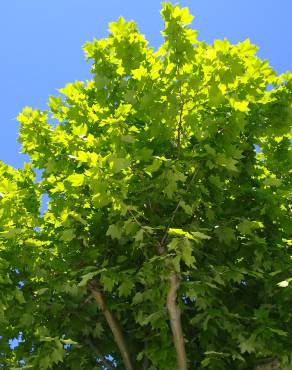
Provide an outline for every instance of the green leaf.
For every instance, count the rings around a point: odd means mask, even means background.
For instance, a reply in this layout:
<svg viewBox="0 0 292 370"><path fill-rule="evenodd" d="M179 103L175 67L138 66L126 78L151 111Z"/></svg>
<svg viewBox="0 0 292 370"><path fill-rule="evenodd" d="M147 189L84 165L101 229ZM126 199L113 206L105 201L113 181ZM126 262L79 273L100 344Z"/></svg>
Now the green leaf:
<svg viewBox="0 0 292 370"><path fill-rule="evenodd" d="M70 242L71 241L76 237L75 230L73 229L66 229L62 234L61 238L59 239L66 242Z"/></svg>
<svg viewBox="0 0 292 370"><path fill-rule="evenodd" d="M211 239L211 237L201 232L197 231L193 232L191 232L192 235L194 240L207 240Z"/></svg>
<svg viewBox="0 0 292 370"><path fill-rule="evenodd" d="M98 271L93 271L95 272L91 272L86 274L82 276L82 280L80 281L78 285L79 287L83 287L87 285L87 283L95 277L98 273Z"/></svg>
<svg viewBox="0 0 292 370"><path fill-rule="evenodd" d="M26 302L23 295L23 292L18 289L16 289L14 293L16 300L21 304L22 304Z"/></svg>
<svg viewBox="0 0 292 370"><path fill-rule="evenodd" d="M117 173L124 169L128 167L131 161L125 158L112 158L111 161L111 166L115 174L116 173Z"/></svg>
<svg viewBox="0 0 292 370"><path fill-rule="evenodd" d="M124 296L126 297L130 295L131 292L134 287L134 284L132 280L126 279L119 287L118 289L120 297Z"/></svg>
<svg viewBox="0 0 292 370"><path fill-rule="evenodd" d="M182 244L182 259L188 267L194 267L194 264L196 260L194 256L192 255L193 249L192 245L188 240L184 240L184 241Z"/></svg>
<svg viewBox="0 0 292 370"><path fill-rule="evenodd" d="M52 363L58 364L59 362L63 362L64 352L63 348L61 347L62 348L57 347L59 348L55 348L55 349L51 354L51 359Z"/></svg>
<svg viewBox="0 0 292 370"><path fill-rule="evenodd" d="M106 235L111 237L113 239L119 239L117 240L121 239L122 233L122 232L121 228L116 225L110 225L107 231Z"/></svg>
<svg viewBox="0 0 292 370"><path fill-rule="evenodd" d="M229 227L225 226L223 226L216 229L215 232L218 237L220 242L222 242L227 245L229 245L234 241L236 240L235 233L233 229Z"/></svg>
<svg viewBox="0 0 292 370"><path fill-rule="evenodd" d="M95 327L92 333L93 337L97 338L101 338L104 331L103 327L102 327L101 323L96 323Z"/></svg>
<svg viewBox="0 0 292 370"><path fill-rule="evenodd" d="M71 183L71 185L75 187L79 187L83 185L84 181L84 174L79 174L75 173L77 174L73 174L69 176L68 176L66 180Z"/></svg>
<svg viewBox="0 0 292 370"><path fill-rule="evenodd" d="M61 342L67 345L74 345L78 344L78 343L70 339L61 339Z"/></svg>
<svg viewBox="0 0 292 370"><path fill-rule="evenodd" d="M53 361L52 360L50 356L45 356L43 357L42 357L39 364L41 369L46 370L50 368Z"/></svg>

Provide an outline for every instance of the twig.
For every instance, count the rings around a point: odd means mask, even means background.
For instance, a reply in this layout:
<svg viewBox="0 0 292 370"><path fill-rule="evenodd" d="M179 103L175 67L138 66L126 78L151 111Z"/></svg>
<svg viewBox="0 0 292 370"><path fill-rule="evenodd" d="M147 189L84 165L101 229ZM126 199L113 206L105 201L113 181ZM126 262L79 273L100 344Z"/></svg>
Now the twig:
<svg viewBox="0 0 292 370"><path fill-rule="evenodd" d="M120 328L112 313L107 306L103 295L97 287L91 283L87 285L91 291L99 309L102 311L114 337L116 343L120 351L126 370L134 370L131 360L129 351L127 346L126 341Z"/></svg>

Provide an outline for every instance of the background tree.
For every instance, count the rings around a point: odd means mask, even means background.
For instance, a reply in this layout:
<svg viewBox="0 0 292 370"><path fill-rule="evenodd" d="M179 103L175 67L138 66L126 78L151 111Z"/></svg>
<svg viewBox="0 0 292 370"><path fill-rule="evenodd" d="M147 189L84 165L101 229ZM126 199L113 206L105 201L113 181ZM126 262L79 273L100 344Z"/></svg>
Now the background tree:
<svg viewBox="0 0 292 370"><path fill-rule="evenodd" d="M93 79L84 83L78 81L60 90L62 96L50 97L48 112L26 107L19 116L21 149L32 158L23 170L15 170L1 163L0 202L0 298L0 355L2 368L21 369L175 369L248 369L254 367L258 360L280 362L283 369L292 369L291 342L291 238L291 146L290 142L292 90L291 73L278 76L267 63L255 56L256 48L247 40L236 45L218 39L211 46L197 40L197 32L190 28L192 18L187 9L165 3L162 7L164 44L155 52L137 30L134 22L127 22L122 18L110 25L108 38L87 43L84 47L87 58L92 61ZM48 210L41 212L40 200L43 193L49 196ZM14 337L19 337L19 344L13 351L7 342ZM35 168L41 171L41 181L35 180Z"/></svg>

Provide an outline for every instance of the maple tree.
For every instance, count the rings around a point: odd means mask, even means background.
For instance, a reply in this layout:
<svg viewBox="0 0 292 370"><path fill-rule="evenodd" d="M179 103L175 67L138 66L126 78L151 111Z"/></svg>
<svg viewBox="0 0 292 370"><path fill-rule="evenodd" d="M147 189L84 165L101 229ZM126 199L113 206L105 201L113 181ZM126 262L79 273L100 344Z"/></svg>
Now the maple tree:
<svg viewBox="0 0 292 370"><path fill-rule="evenodd" d="M233 45L226 40L216 40L211 46L198 40L196 31L190 27L193 18L186 9L165 2L162 7L164 44L156 51L151 48L133 21L127 22L122 18L110 24L108 38L85 43L86 58L92 61L92 79L85 82L76 81L60 90L61 95L50 97L47 112L27 107L19 114L21 150L32 159L22 170L0 164L0 369L147 369L152 370L193 369L228 370L253 368L259 360L272 359L288 370L292 367L291 336L292 331L291 290L291 165L292 75L288 73L278 76L268 63L255 56L257 49L249 40ZM42 211L41 198L48 195L48 210ZM19 338L14 349L8 343L14 338ZM41 170L41 180L36 180L36 170Z"/></svg>

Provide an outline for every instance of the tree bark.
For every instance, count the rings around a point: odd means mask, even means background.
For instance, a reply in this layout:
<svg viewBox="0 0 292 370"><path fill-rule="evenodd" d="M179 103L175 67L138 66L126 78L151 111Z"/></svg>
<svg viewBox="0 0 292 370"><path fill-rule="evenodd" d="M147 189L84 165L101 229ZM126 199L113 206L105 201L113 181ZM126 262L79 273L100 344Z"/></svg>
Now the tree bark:
<svg viewBox="0 0 292 370"><path fill-rule="evenodd" d="M176 302L177 298L177 291L180 285L179 276L174 272L172 272L169 279L170 281L170 287L167 296L167 307L169 314L171 327L177 358L177 362L178 370L187 370L187 361L185 349L184 340L181 322L181 312L179 307L178 307Z"/></svg>
<svg viewBox="0 0 292 370"><path fill-rule="evenodd" d="M131 360L129 352L126 341L118 324L110 310L108 308L105 301L103 294L95 287L90 286L91 291L94 298L99 308L103 313L108 324L113 334L116 343L120 351L126 370L134 370Z"/></svg>
<svg viewBox="0 0 292 370"><path fill-rule="evenodd" d="M268 359L270 360L264 360L253 369L254 370L281 370L279 362L276 360Z"/></svg>

